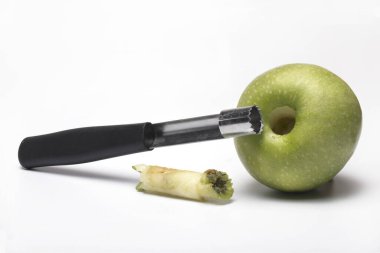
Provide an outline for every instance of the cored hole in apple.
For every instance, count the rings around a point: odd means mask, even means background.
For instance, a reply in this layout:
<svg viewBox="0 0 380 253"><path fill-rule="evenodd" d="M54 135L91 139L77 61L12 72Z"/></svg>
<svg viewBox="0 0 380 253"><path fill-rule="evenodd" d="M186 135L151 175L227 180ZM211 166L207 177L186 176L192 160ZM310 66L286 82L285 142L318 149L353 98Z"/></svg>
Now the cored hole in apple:
<svg viewBox="0 0 380 253"><path fill-rule="evenodd" d="M281 106L283 107L278 107L275 109L270 113L269 122L270 127L275 134L280 135L284 135L290 133L294 127L296 121L295 117L296 113L294 109L288 106Z"/></svg>

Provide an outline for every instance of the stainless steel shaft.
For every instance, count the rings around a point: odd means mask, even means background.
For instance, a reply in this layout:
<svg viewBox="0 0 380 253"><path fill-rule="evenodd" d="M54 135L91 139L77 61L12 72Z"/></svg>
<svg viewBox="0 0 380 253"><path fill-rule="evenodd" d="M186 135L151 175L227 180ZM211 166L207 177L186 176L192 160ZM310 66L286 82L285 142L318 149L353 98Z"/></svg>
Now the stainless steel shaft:
<svg viewBox="0 0 380 253"><path fill-rule="evenodd" d="M234 137L253 134L260 134L262 130L263 124L261 118L260 112L257 106L249 106L251 107L246 107L224 110L219 114L180 120L166 122L153 124L154 136L152 147L158 147L203 141Z"/></svg>

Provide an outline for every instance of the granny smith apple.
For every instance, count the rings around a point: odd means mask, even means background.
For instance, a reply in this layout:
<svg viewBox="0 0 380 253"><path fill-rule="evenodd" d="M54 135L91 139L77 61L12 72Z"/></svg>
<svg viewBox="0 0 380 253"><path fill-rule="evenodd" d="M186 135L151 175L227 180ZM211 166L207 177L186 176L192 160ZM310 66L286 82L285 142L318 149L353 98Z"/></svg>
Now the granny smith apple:
<svg viewBox="0 0 380 253"><path fill-rule="evenodd" d="M341 78L329 71L319 66L307 64L289 64L272 69L253 80L244 91L239 101L238 106L258 105L261 109L262 118L264 122L264 128L262 134L239 137L235 139L235 145L240 159L250 174L260 182L272 188L289 192L307 191L316 188L332 179L344 166L352 155L358 142L361 130L362 114L360 105L357 98L351 89Z"/></svg>

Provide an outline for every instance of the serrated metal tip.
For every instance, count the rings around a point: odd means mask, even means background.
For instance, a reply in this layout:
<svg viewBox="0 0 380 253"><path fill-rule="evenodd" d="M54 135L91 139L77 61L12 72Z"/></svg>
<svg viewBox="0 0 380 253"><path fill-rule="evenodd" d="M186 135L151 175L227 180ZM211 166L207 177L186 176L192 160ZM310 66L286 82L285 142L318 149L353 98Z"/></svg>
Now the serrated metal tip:
<svg viewBox="0 0 380 253"><path fill-rule="evenodd" d="M245 135L256 134L260 134L263 129L263 124L261 115L260 110L257 106L253 105L255 106L244 107L227 110L221 111L219 119L219 129L224 138L231 137L236 137Z"/></svg>
<svg viewBox="0 0 380 253"><path fill-rule="evenodd" d="M260 134L262 131L264 126L261 115L260 108L256 106L255 106L250 107L248 118L249 117L251 125L251 127L255 133L256 134Z"/></svg>

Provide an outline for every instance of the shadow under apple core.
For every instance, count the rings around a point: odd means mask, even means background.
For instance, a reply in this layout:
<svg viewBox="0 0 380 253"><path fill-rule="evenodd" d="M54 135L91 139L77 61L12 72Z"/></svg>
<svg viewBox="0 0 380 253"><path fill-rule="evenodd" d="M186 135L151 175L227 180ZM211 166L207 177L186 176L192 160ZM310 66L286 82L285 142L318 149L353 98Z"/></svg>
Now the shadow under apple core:
<svg viewBox="0 0 380 253"><path fill-rule="evenodd" d="M25 171L29 171L33 173L44 173L53 174L61 176L74 177L87 179L92 180L99 180L106 181L114 183L130 183L136 185L139 180L135 178L122 176L118 175L114 175L85 170L85 169L72 168L64 166L55 166L39 167L31 169L26 169L21 166L19 167ZM174 196L164 194L156 193L148 193L148 195L154 195L158 197L161 197L185 201L195 202L198 203L216 205L224 205L231 204L234 200L233 198L229 200L213 200L201 201L195 200ZM135 190L134 186L131 190ZM141 194L145 194L143 191Z"/></svg>

